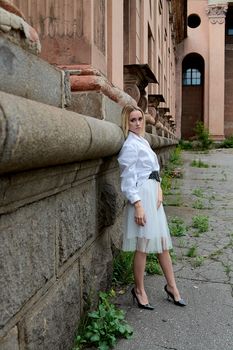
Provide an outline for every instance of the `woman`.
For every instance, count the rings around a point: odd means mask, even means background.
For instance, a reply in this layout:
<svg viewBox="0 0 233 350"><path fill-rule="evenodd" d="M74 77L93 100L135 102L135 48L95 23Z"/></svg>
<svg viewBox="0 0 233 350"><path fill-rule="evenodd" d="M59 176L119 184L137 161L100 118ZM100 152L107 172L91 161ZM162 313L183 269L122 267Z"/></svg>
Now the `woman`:
<svg viewBox="0 0 233 350"><path fill-rule="evenodd" d="M144 276L147 253L157 253L159 262L164 273L167 283L164 287L168 297L172 299L175 305L181 306L185 306L185 302L181 298L175 281L172 264L169 251L172 247L172 244L165 214L162 203L162 190L160 185L159 170L159 165L157 157L150 147L149 143L144 139L145 129L145 117L143 111L138 107L127 105L122 109L122 128L126 138L118 158L121 174L121 190L128 200L125 227L125 231L123 241L123 251L135 251L133 267L135 286L132 290L133 299L137 301L138 307L150 310L154 310L153 306L149 304L148 298L144 286Z"/></svg>

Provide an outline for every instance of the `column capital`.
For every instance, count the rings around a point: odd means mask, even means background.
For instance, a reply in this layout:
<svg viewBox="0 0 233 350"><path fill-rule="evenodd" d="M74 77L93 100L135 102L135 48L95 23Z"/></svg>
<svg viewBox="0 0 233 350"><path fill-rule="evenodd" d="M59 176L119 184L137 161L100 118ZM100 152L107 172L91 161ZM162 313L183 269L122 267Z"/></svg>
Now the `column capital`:
<svg viewBox="0 0 233 350"><path fill-rule="evenodd" d="M209 18L210 22L210 23L214 24L218 23L221 24L225 23L226 12L227 12L228 7L227 3L225 4L212 4L207 6L206 12Z"/></svg>

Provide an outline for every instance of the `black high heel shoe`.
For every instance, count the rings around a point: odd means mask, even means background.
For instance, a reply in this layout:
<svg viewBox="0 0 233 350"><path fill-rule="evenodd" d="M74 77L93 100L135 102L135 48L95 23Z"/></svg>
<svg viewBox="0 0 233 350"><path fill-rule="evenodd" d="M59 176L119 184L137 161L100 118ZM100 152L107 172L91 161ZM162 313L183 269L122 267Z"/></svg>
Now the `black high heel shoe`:
<svg viewBox="0 0 233 350"><path fill-rule="evenodd" d="M142 309L150 310L154 310L154 307L148 303L149 304L144 304L144 305L140 303L138 298L135 292L134 287L131 291L131 292L133 296L133 301L135 301L136 300L138 307Z"/></svg>
<svg viewBox="0 0 233 350"><path fill-rule="evenodd" d="M186 304L184 300L183 299L177 300L179 301L175 300L175 299L174 295L169 291L168 292L167 285L165 285L164 289L167 294L168 299L169 301L169 297L172 299L175 305L183 307L184 306L186 306Z"/></svg>

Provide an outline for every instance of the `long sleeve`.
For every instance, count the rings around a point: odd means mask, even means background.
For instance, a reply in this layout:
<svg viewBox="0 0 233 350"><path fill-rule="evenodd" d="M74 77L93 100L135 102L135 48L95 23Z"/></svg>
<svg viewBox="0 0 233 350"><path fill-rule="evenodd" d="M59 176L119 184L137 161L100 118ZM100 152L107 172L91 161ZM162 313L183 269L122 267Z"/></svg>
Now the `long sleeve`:
<svg viewBox="0 0 233 350"><path fill-rule="evenodd" d="M128 144L123 147L118 158L118 161L120 166L121 176L121 189L123 193L126 197L132 204L137 201L141 199L140 198L137 187L137 176L136 165L138 158L138 151L136 146Z"/></svg>

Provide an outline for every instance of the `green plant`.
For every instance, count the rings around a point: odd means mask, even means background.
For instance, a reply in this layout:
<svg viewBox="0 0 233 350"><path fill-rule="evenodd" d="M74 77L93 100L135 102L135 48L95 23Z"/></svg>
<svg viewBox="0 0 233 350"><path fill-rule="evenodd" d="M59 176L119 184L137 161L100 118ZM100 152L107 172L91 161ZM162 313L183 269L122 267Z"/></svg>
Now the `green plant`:
<svg viewBox="0 0 233 350"><path fill-rule="evenodd" d="M204 197L204 193L202 189L198 188L197 188L193 190L192 193L194 195L197 197L203 198Z"/></svg>
<svg viewBox="0 0 233 350"><path fill-rule="evenodd" d="M174 179L173 184L172 182L172 186L173 190L176 190L180 188L180 184L179 184L177 179Z"/></svg>
<svg viewBox="0 0 233 350"><path fill-rule="evenodd" d="M205 163L200 159L196 160L193 160L190 165L193 167L204 168L208 168L209 166L209 165Z"/></svg>
<svg viewBox="0 0 233 350"><path fill-rule="evenodd" d="M187 253L187 256L190 257L196 257L197 255L197 247L198 246L194 245L190 247Z"/></svg>
<svg viewBox="0 0 233 350"><path fill-rule="evenodd" d="M212 144L213 144L213 140L210 137L208 129L205 127L202 121L198 121L195 126L194 131L196 135L197 139L200 143L201 149L209 149Z"/></svg>
<svg viewBox="0 0 233 350"><path fill-rule="evenodd" d="M174 250L173 249L169 249L171 250L169 251L171 259L173 264L175 264L177 260L177 256Z"/></svg>
<svg viewBox="0 0 233 350"><path fill-rule="evenodd" d="M183 220L180 218L176 216L172 218L171 219L168 225L169 225L170 232L172 236L174 236L178 237L186 235L186 226Z"/></svg>
<svg viewBox="0 0 233 350"><path fill-rule="evenodd" d="M195 268L200 266L202 265L204 261L204 257L202 256L196 256L194 260L192 260L192 264L194 268L195 266Z"/></svg>
<svg viewBox="0 0 233 350"><path fill-rule="evenodd" d="M222 253L223 255L223 249L220 249L216 250L209 254L208 258L211 258L209 259L214 258L221 255Z"/></svg>
<svg viewBox="0 0 233 350"><path fill-rule="evenodd" d="M171 185L172 187L171 177L167 174L163 172L162 175L161 187L164 195L172 194L171 193Z"/></svg>
<svg viewBox="0 0 233 350"><path fill-rule="evenodd" d="M167 199L164 203L165 206L174 206L178 207L182 205L183 203L180 195L178 195L176 196L171 198L170 197L168 201Z"/></svg>
<svg viewBox="0 0 233 350"><path fill-rule="evenodd" d="M195 201L194 202L192 206L193 208L198 209L204 209L204 205L202 201L199 199L198 199Z"/></svg>
<svg viewBox="0 0 233 350"><path fill-rule="evenodd" d="M207 216L197 215L192 218L192 227L197 229L199 233L202 233L208 231L209 227L209 218Z"/></svg>
<svg viewBox="0 0 233 350"><path fill-rule="evenodd" d="M180 238L178 241L178 245L177 243L178 247L183 248L186 246L186 241L184 239Z"/></svg>
<svg viewBox="0 0 233 350"><path fill-rule="evenodd" d="M192 150L193 146L192 147L192 142L190 141L182 140L182 138L179 142L179 147L180 145L181 149L186 150Z"/></svg>
<svg viewBox="0 0 233 350"><path fill-rule="evenodd" d="M220 145L220 147L225 148L233 148L233 135L231 135L231 136L225 139Z"/></svg>
<svg viewBox="0 0 233 350"><path fill-rule="evenodd" d="M162 271L160 266L158 260L157 256L154 254L148 254L146 262L146 266L145 270L148 274L153 275L155 274L162 275Z"/></svg>
<svg viewBox="0 0 233 350"><path fill-rule="evenodd" d="M133 252L125 252L121 251L115 258L113 262L113 280L112 278L113 285L127 285L133 282L134 279L133 274L133 259L134 255Z"/></svg>
<svg viewBox="0 0 233 350"><path fill-rule="evenodd" d="M224 265L224 269L227 275L228 274L232 271L231 265L227 264L222 264Z"/></svg>
<svg viewBox="0 0 233 350"><path fill-rule="evenodd" d="M116 344L117 338L123 337L128 339L133 333L132 329L124 319L125 318L125 314L123 310L118 309L115 305L110 302L110 298L115 296L115 293L112 289L109 293L99 292L99 302L98 307L96 311L89 312L87 318L86 326L81 333L76 336L75 343L73 350L80 350L86 347L94 346L100 350L107 350L112 348Z"/></svg>
<svg viewBox="0 0 233 350"><path fill-rule="evenodd" d="M178 177L178 178L182 177L182 173L180 168L176 168L177 165L181 165L182 164L181 153L181 149L179 146L171 153L168 164L164 167L161 174L162 180L161 185L164 195L171 194L172 183L172 179Z"/></svg>
<svg viewBox="0 0 233 350"><path fill-rule="evenodd" d="M183 163L181 157L181 147L177 146L170 155L169 162L170 162L175 165L181 165Z"/></svg>

